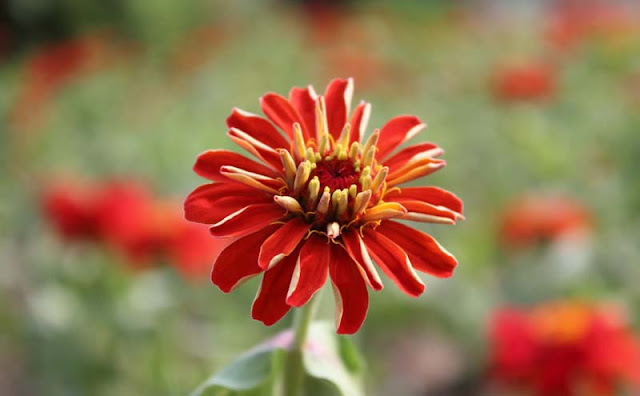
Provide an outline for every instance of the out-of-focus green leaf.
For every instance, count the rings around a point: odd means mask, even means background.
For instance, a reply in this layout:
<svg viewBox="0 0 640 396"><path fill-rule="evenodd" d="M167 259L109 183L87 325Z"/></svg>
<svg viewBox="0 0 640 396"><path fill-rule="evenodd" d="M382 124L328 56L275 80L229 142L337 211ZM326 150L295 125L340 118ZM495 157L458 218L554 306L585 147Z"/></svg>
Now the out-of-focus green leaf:
<svg viewBox="0 0 640 396"><path fill-rule="evenodd" d="M241 396L264 395L269 394L272 387L272 380L277 375L279 371L286 352L281 348L265 344L254 349L243 355L232 363L215 374L193 392L190 396Z"/></svg>
<svg viewBox="0 0 640 396"><path fill-rule="evenodd" d="M363 395L361 379L358 374L360 363L354 347L345 339L337 338L333 325L326 322L316 322L311 325L308 340L303 355L303 359L306 371L310 376L330 382L337 388L338 394L346 396L354 396ZM308 385L313 383L308 381Z"/></svg>

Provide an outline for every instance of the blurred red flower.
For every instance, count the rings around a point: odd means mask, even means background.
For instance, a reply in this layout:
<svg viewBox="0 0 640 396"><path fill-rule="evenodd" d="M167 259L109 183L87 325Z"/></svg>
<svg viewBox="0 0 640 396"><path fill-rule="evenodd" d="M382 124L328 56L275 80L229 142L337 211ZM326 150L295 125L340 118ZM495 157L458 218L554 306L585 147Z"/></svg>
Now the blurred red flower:
<svg viewBox="0 0 640 396"><path fill-rule="evenodd" d="M590 0L565 0L560 2L553 7L549 16L545 34L549 42L556 48L562 50L569 50L587 39L595 37L606 38L617 38L627 36L640 27L638 23L638 9L630 7L630 5L612 1Z"/></svg>
<svg viewBox="0 0 640 396"><path fill-rule="evenodd" d="M119 181L95 185L79 185L66 182L52 185L43 193L42 202L44 213L61 236L68 241L81 240L89 240L103 244L124 257L133 268L145 268L166 260L184 275L190 277L196 277L208 274L211 262L224 245L221 241L211 238L206 227L188 222L182 217L181 206L177 202L157 200L140 184L129 181Z"/></svg>
<svg viewBox="0 0 640 396"><path fill-rule="evenodd" d="M507 308L496 312L492 321L490 335L492 344L491 357L492 378L502 386L512 387L529 392L533 395L549 396L596 395L604 396L615 395L622 389L640 391L640 343L626 323L622 314L609 307L598 306L577 302L556 302L542 305L530 310Z"/></svg>
<svg viewBox="0 0 640 396"><path fill-rule="evenodd" d="M97 70L111 64L123 54L123 48L114 44L113 39L105 34L94 34L50 44L40 49L25 64L22 73L21 83L16 101L12 109L11 120L14 126L18 128L31 126L33 122L38 122L34 115L42 113L48 102L66 85L78 77Z"/></svg>
<svg viewBox="0 0 640 396"><path fill-rule="evenodd" d="M41 195L40 199L42 208L44 215L51 224L57 233L64 239L68 241L81 240L94 240L98 238L98 224L95 217L95 212L92 201L87 198L88 193L85 187L69 181L59 181L48 186Z"/></svg>
<svg viewBox="0 0 640 396"><path fill-rule="evenodd" d="M496 68L491 79L491 87L494 97L502 101L542 101L550 99L556 93L557 87L557 78L555 68L540 62L530 62L528 63L504 65Z"/></svg>
<svg viewBox="0 0 640 396"><path fill-rule="evenodd" d="M500 218L500 240L505 246L519 248L531 246L541 241L581 240L589 234L592 228L592 217L590 211L579 202L566 197L554 195L531 195L520 196L507 204Z"/></svg>
<svg viewBox="0 0 640 396"><path fill-rule="evenodd" d="M227 120L229 138L258 158L259 163L228 150L210 150L199 156L194 167L195 173L214 182L199 187L188 196L185 203L186 219L211 225L211 234L221 238L235 238L213 263L212 280L223 292L229 292L246 279L264 272L262 284L252 308L252 317L270 326L281 319L291 308L305 305L330 277L335 290L338 333L353 333L360 328L368 309L367 283L374 291L384 287L371 259L408 295L417 297L426 289L415 270L441 277L450 277L458 261L430 236L390 219L451 224L462 218L462 201L450 192L434 187L399 188L402 184L430 174L443 167L446 162L435 158L444 152L433 143L423 143L393 152L426 126L415 116L397 116L363 140L371 106L362 101L348 118L353 89L353 79L334 79L321 97L311 88L292 88L288 98L269 92L260 99L261 106L268 119L236 109Z"/></svg>

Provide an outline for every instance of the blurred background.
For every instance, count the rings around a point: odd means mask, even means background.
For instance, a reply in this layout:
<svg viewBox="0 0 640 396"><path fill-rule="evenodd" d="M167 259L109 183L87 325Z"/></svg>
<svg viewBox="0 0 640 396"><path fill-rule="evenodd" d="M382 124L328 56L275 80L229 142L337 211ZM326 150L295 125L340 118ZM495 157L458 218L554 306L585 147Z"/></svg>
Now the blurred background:
<svg viewBox="0 0 640 396"><path fill-rule="evenodd" d="M425 278L427 293L414 301L392 287L372 294L367 322L354 338L367 361L366 387L371 395L557 394L534 381L530 363L546 360L505 356L505 338L532 354L550 339L523 330L549 325L575 342L586 355L595 342L580 338L589 326L577 307L589 306L605 316L611 330L599 345L597 362L620 359L620 350L609 349L615 340L629 340L621 348L630 355L640 354L640 239L640 4L635 1L556 0L538 1L339 1L249 0L144 1L5 0L0 5L0 395L185 395L240 353L289 325L288 317L270 329L250 319L250 305L258 285L255 279L226 296L209 282L210 265L220 247L202 227L182 221L181 201L202 181L190 170L198 153L213 148L237 149L227 137L224 121L234 106L260 114L258 98L268 90L284 94L292 87L313 84L319 92L333 77L355 77L355 98L372 102L370 130L397 114L416 114L430 125L421 137L446 149L447 168L419 182L452 190L464 200L467 220L453 227L422 226L459 259L460 264L452 279ZM631 377L640 376L640 363L625 370L608 370L617 391ZM569 386L580 396L590 368L577 368ZM333 319L332 293L324 293L320 317ZM522 327L504 325L509 313L522 319ZM569 363L553 373L571 371Z"/></svg>

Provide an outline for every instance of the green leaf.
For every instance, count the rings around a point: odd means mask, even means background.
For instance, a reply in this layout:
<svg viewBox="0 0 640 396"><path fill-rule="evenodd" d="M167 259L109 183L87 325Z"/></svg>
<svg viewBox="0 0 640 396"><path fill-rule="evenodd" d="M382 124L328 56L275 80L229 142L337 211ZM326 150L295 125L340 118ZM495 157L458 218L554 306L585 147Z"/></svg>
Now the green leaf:
<svg viewBox="0 0 640 396"><path fill-rule="evenodd" d="M254 396L269 394L273 380L282 367L282 362L286 356L286 351L274 345L264 344L246 353L218 372L197 388L190 396Z"/></svg>
<svg viewBox="0 0 640 396"><path fill-rule="evenodd" d="M310 327L308 337L304 347L302 358L305 371L308 375L305 382L305 396L331 396L335 395L352 396L364 395L360 376L363 366L359 353L348 337L336 336L333 324L325 322L313 322ZM241 356L211 377L189 396L250 396L269 395L277 385L288 353L287 349L292 339L291 331L287 330Z"/></svg>
<svg viewBox="0 0 640 396"><path fill-rule="evenodd" d="M310 328L309 336L303 352L303 359L306 371L311 376L317 379L323 380L334 385L337 390L332 394L340 394L346 396L356 396L363 395L362 382L358 371L362 364L354 347L347 338L336 336L334 326L326 322L313 322ZM329 393L324 392L318 393L319 389L315 389L311 386L307 386L309 395L324 395ZM308 385L313 384L309 380ZM311 389L317 391L312 393Z"/></svg>

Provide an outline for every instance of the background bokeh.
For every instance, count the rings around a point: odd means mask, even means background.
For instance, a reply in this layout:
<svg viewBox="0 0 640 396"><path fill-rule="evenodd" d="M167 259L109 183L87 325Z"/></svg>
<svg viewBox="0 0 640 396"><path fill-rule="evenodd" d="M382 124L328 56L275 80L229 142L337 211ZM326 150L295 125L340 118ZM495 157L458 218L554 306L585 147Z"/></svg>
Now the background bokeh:
<svg viewBox="0 0 640 396"><path fill-rule="evenodd" d="M640 328L640 135L640 15L637 2L591 1L275 1L134 1L8 0L0 7L0 395L184 395L238 354L289 325L287 318L270 329L250 319L249 310L258 283L254 280L227 296L208 282L208 269L214 253L199 257L202 271L184 271L184 261L154 247L141 265L138 256L90 238L71 238L60 231L54 216L71 216L51 203L50 188L63 182L87 190L115 181L140 185L156 201L179 203L201 181L191 170L197 154L209 148L234 149L223 122L234 106L260 114L258 97L270 91L286 94L291 87L313 84L319 92L333 77L355 77L355 100L366 99L372 103L370 130L397 114L416 114L430 125L420 136L445 148L448 166L425 181L452 191L464 200L466 220L453 227L424 225L461 263L451 279L425 278L427 293L414 301L392 287L371 295L371 305L366 324L354 338L367 361L366 383L371 395L479 395L490 367L488 331L494 310L506 305L528 306L547 301L574 299L616 305L637 335ZM324 291L320 317L333 319L332 293ZM122 215L127 219L141 214L138 208ZM79 196L68 186L68 200Z"/></svg>

